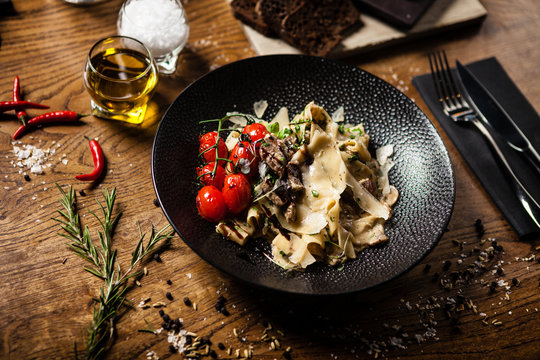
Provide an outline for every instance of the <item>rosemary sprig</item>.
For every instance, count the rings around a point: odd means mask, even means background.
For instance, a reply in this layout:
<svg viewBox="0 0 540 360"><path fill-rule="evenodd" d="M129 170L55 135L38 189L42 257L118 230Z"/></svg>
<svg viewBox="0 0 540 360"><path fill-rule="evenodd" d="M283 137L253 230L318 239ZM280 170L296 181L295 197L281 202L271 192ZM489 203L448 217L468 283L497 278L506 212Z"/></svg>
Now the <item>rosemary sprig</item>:
<svg viewBox="0 0 540 360"><path fill-rule="evenodd" d="M116 198L116 187L110 191L106 189L102 194L104 199L104 205L99 201L97 201L101 209L101 218L94 213L90 212L98 221L102 229L98 232L99 246L95 245L90 236L90 231L87 226L82 227L77 207L75 193L72 187L66 192L57 184L62 196L60 200L63 210L57 210L61 217L53 219L61 224L61 228L66 232L58 234L69 240L67 244L74 253L91 265L83 269L104 281L104 285L99 289L99 296L95 301L93 319L88 329L88 334L86 342L86 359L100 359L112 343L115 331L115 323L125 308L126 299L125 294L128 289L128 280L133 277L139 276L141 272L133 272L136 266L148 255L154 252L157 244L164 240L172 238L174 231L169 229L169 224L157 232L152 225L150 236L145 245L144 241L146 234L142 233L139 223L139 240L133 253L129 268L123 272L117 259L117 250L112 248L112 240L115 228L121 215L120 211L113 217L113 210Z"/></svg>

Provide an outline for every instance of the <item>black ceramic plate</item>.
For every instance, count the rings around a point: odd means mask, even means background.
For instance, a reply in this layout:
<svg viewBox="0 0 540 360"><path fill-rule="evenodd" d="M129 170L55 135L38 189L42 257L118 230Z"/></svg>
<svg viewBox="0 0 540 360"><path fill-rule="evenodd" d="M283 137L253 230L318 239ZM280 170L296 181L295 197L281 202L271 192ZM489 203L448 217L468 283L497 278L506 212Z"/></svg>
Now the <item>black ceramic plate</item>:
<svg viewBox="0 0 540 360"><path fill-rule="evenodd" d="M455 188L453 172L448 153L439 135L426 116L412 101L391 85L360 69L322 58L299 55L276 55L250 58L227 65L209 73L186 88L173 103L164 116L155 137L152 158L152 172L155 190L164 213L182 239L202 258L219 269L245 282L271 289L292 293L325 295L350 293L371 287L398 276L420 261L435 245L446 227L453 207ZM253 103L265 99L269 104L264 117L270 119L283 106L288 107L290 115L300 112L308 102L313 100L331 113L343 105L345 112L345 121L351 123L363 122L374 147L390 144L394 144L396 165L390 173L390 181L400 191L400 198L394 208L394 215L385 226L389 241L383 246L367 249L339 270L323 264L312 265L305 271L288 274L264 256L269 247L264 241L250 241L244 248L218 235L213 224L207 222L197 214L195 200L197 189L195 185L199 133L215 128L201 126L198 121L223 117L227 112L234 111L253 113Z"/></svg>

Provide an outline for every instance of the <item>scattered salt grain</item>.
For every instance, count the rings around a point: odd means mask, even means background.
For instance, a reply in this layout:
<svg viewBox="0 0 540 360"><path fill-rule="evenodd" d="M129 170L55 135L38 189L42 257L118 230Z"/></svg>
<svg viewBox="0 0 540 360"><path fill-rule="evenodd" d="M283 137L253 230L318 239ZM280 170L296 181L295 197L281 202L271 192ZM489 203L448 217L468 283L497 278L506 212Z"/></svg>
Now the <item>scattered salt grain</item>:
<svg viewBox="0 0 540 360"><path fill-rule="evenodd" d="M29 169L32 174L40 175L44 173L44 167L49 167L53 164L46 164L48 157L51 153L50 149L42 149L30 144L26 144L19 146L22 143L18 142L13 142L13 152L17 158L17 162L11 162L14 167L18 167L22 168Z"/></svg>

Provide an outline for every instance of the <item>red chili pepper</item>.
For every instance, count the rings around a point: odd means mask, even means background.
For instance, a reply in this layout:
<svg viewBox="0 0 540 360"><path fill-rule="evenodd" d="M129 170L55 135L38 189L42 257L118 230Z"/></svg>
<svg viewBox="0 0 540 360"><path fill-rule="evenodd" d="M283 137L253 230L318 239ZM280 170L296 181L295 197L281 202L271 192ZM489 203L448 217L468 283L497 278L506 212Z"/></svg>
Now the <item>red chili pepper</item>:
<svg viewBox="0 0 540 360"><path fill-rule="evenodd" d="M55 112L51 112L40 115L33 118L28 121L29 125L37 126L52 123L77 122L81 118L88 115L81 114L71 111L57 111Z"/></svg>
<svg viewBox="0 0 540 360"><path fill-rule="evenodd" d="M20 125L18 129L15 132L12 137L15 141L17 139L26 131L27 127L28 126L22 125Z"/></svg>
<svg viewBox="0 0 540 360"><path fill-rule="evenodd" d="M76 176L76 179L83 181L91 181L99 179L103 171L105 164L105 158L102 149L99 144L94 138L89 141L89 145L92 153L94 165L94 170L90 173Z"/></svg>
<svg viewBox="0 0 540 360"><path fill-rule="evenodd" d="M22 101L20 87L19 77L15 76L14 80L13 89L13 101ZM26 119L28 118L28 114L23 110L19 110L17 113L17 117L21 122L24 125L26 125Z"/></svg>
<svg viewBox="0 0 540 360"><path fill-rule="evenodd" d="M35 117L27 121L27 126L21 125L16 131L13 135L13 139L17 139L29 128L34 128L38 126L53 123L69 123L76 122L82 117L87 116L71 111L57 111L43 114Z"/></svg>
<svg viewBox="0 0 540 360"><path fill-rule="evenodd" d="M10 110L14 110L29 109L29 108L36 109L47 109L50 107L49 106L42 104L26 101L2 101L4 102L0 102L0 112L5 112Z"/></svg>

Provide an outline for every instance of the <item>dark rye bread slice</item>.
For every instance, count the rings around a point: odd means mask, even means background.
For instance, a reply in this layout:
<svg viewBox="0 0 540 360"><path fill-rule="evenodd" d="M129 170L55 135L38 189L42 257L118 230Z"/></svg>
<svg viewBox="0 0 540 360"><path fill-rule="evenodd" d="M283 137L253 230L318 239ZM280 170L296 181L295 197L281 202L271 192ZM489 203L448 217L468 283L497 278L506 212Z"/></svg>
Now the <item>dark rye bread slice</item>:
<svg viewBox="0 0 540 360"><path fill-rule="evenodd" d="M268 25L262 18L257 10L258 4L261 0L233 0L230 5L231 5L233 16L247 25L253 28L257 31L266 36L276 36L276 33Z"/></svg>
<svg viewBox="0 0 540 360"><path fill-rule="evenodd" d="M343 38L343 34L353 27L361 25L360 18L360 14L351 0L311 0L305 2L299 7L286 16L282 22L283 31L279 34L283 39L303 52L307 54L319 56L326 56L340 43Z"/></svg>
<svg viewBox="0 0 540 360"><path fill-rule="evenodd" d="M311 1L309 0L259 0L259 3L257 9L258 12L264 21L276 34L280 34L282 31L282 23L286 16L288 15L296 9L303 5L304 1Z"/></svg>

